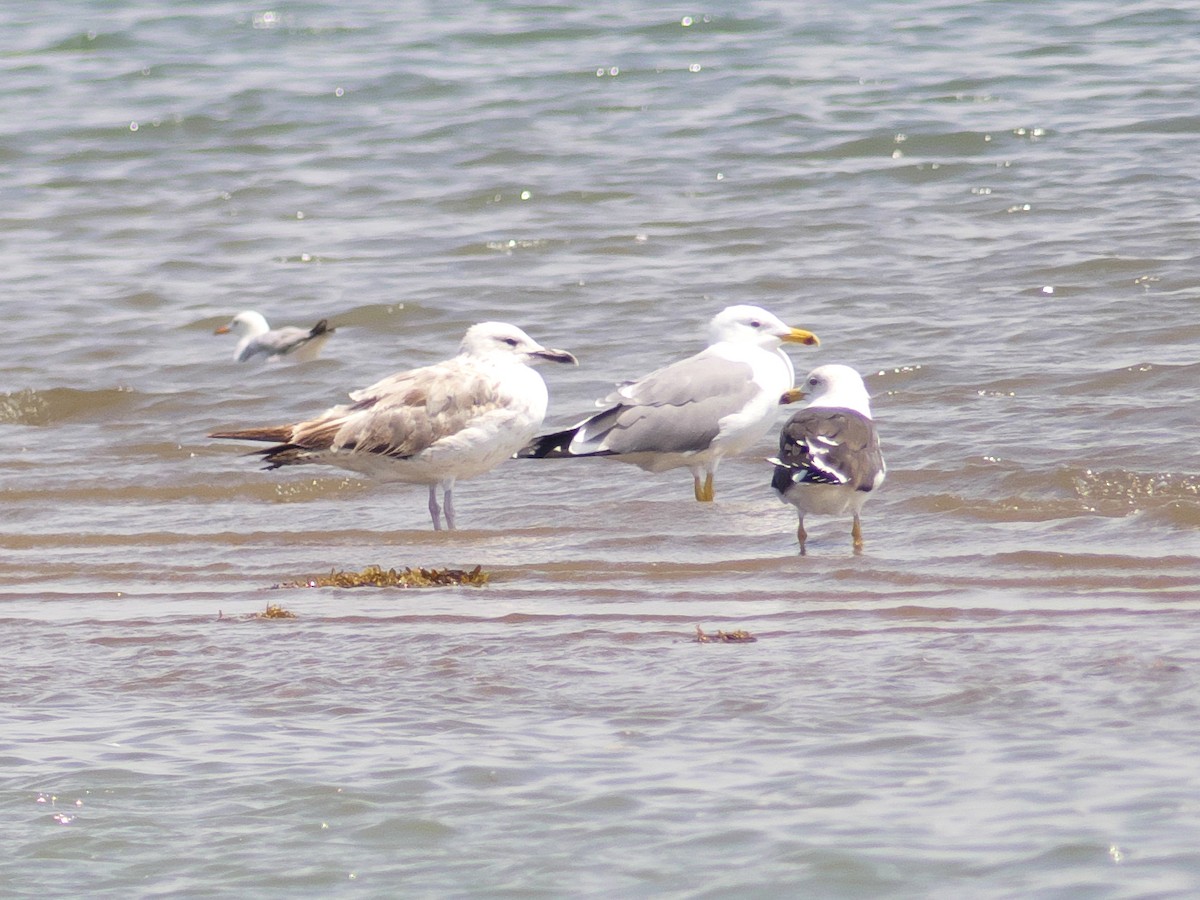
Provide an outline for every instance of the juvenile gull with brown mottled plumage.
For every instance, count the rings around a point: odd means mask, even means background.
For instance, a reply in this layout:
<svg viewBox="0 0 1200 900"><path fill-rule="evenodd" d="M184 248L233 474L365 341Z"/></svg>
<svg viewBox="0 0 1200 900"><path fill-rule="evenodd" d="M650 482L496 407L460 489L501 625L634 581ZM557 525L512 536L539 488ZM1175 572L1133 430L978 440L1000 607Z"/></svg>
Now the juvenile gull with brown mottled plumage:
<svg viewBox="0 0 1200 900"><path fill-rule="evenodd" d="M538 432L546 411L549 396L542 377L530 367L544 361L576 363L575 357L566 351L546 349L512 324L485 321L468 329L456 357L444 362L396 374L349 395L353 403L335 406L313 419L294 424L213 433L209 437L272 442L277 445L258 451L271 469L298 464L328 464L359 473L379 481L423 484L429 487L429 509L435 530L441 530L440 513L444 511L447 529L456 528L451 494L455 481L486 473L507 459ZM443 506L439 508L437 488L443 491Z"/></svg>

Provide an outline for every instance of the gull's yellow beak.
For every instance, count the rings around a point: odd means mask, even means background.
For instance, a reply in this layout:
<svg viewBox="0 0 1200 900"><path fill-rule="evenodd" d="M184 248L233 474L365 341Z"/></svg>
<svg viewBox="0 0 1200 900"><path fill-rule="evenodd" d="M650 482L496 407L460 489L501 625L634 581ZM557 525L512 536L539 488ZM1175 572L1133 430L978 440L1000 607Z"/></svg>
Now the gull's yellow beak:
<svg viewBox="0 0 1200 900"><path fill-rule="evenodd" d="M227 324L219 327L215 329L214 334L222 334L229 333L230 329Z"/></svg>
<svg viewBox="0 0 1200 900"><path fill-rule="evenodd" d="M792 328L787 335L782 337L782 341L786 343L798 343L811 346L818 346L820 342L818 337L814 334L805 330L796 328Z"/></svg>
<svg viewBox="0 0 1200 900"><path fill-rule="evenodd" d="M806 396L804 390L797 388L792 388L782 394L779 401L780 405L786 405L797 402Z"/></svg>

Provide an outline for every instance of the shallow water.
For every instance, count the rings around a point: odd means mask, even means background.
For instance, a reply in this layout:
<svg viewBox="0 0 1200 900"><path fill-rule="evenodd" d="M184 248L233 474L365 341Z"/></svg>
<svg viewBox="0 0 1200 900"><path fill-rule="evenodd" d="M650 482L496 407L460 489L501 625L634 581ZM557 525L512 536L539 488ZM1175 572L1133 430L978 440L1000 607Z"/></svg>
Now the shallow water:
<svg viewBox="0 0 1200 900"><path fill-rule="evenodd" d="M64 890L96 896L528 895L1178 897L1200 891L1197 626L1200 615L1200 325L1196 323L1198 14L1189 7L1060 3L756 5L701 10L478 4L450 17L420 4L300 3L272 10L225 4L78 3L69 17L6 10L0 126L8 354L0 401L0 615L8 648L0 667L0 894L31 897ZM547 367L551 427L572 423L616 382L699 349L708 316L735 302L755 302L822 336L820 349L791 349L797 369L843 361L866 373L891 473L864 513L865 555L851 554L848 521L811 519L808 556L796 556L795 515L769 492L771 443L720 468L715 505L695 504L686 472L652 475L607 460L515 461L454 491L461 532L433 534L422 488L372 485L330 469L266 472L208 431L306 417L389 372L446 358L471 322L502 318L581 358L579 368ZM280 324L335 324L324 358L307 365L237 366L215 327L247 307ZM271 585L367 564L484 567L488 587L402 591L273 589ZM695 643L696 629L751 632L754 644ZM254 618L274 602L297 618Z"/></svg>

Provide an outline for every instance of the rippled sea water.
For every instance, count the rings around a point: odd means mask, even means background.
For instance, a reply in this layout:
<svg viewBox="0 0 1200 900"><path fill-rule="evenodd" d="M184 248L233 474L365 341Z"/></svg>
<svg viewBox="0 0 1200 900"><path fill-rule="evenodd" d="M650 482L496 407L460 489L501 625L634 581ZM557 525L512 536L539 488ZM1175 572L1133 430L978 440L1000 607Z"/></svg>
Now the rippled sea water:
<svg viewBox="0 0 1200 900"><path fill-rule="evenodd" d="M5 382L0 391L0 811L0 894L7 896L442 896L1187 897L1200 891L1200 649L1200 321L1197 294L1200 12L1190 6L1080 0L831 4L749 3L689 9L597 4L299 2L278 6L89 1L49 14L36 6L4 8L0 124ZM695 504L686 472L652 475L605 460L514 461L455 490L461 532L431 533L423 487L376 486L325 468L269 473L208 431L308 417L387 373L448 357L471 322L503 318L580 357L579 368L549 367L550 427L572 423L617 382L697 350L713 312L748 301L821 335L821 348L790 350L798 370L837 360L866 373L891 475L864 512L865 555L851 554L848 521L810 519L809 555L796 556L795 514L769 491L772 444L720 468L716 504ZM247 307L280 324L337 326L322 360L303 365L237 365L215 327ZM489 586L408 590L276 588L272 585L370 565L484 567ZM750 631L756 643L696 643L696 630ZM256 618L270 602L296 618Z"/></svg>

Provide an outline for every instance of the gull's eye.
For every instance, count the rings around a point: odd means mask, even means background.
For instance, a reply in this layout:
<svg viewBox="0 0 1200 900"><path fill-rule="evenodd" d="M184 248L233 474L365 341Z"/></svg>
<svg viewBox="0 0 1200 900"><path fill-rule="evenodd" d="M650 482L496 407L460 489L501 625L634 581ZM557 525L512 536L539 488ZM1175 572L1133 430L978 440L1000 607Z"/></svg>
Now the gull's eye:
<svg viewBox="0 0 1200 900"><path fill-rule="evenodd" d="M751 320L749 324L753 329L758 329L762 327L762 323L757 320Z"/></svg>
<svg viewBox="0 0 1200 900"><path fill-rule="evenodd" d="M511 337L503 339L503 343L507 345L512 348L516 348L518 345L518 341L514 338Z"/></svg>

